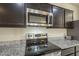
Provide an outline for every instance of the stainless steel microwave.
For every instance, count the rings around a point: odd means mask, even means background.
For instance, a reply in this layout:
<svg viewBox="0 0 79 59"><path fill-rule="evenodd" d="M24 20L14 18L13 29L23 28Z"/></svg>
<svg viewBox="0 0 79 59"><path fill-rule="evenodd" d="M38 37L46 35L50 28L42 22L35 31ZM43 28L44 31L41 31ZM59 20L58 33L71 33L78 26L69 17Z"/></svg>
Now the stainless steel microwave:
<svg viewBox="0 0 79 59"><path fill-rule="evenodd" d="M52 22L53 24L53 14L48 12L34 9L28 8L27 7L26 17L27 21L26 19L27 25L36 26L53 26Z"/></svg>

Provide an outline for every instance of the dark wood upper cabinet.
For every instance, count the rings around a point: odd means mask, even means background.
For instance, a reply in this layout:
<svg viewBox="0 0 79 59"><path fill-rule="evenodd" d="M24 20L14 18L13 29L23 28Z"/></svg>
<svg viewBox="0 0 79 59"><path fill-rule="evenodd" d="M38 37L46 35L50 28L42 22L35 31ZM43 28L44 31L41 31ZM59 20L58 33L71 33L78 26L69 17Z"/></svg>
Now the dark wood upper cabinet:
<svg viewBox="0 0 79 59"><path fill-rule="evenodd" d="M64 28L64 9L56 6L53 6L52 11L53 9L53 27L56 28Z"/></svg>
<svg viewBox="0 0 79 59"><path fill-rule="evenodd" d="M30 8L40 10L40 3L27 3L27 8Z"/></svg>
<svg viewBox="0 0 79 59"><path fill-rule="evenodd" d="M47 3L27 3L27 8L30 8L40 10L44 11L49 12L50 10L51 5Z"/></svg>
<svg viewBox="0 0 79 59"><path fill-rule="evenodd" d="M40 6L40 10L48 12L51 12L51 5L46 3L41 3Z"/></svg>
<svg viewBox="0 0 79 59"><path fill-rule="evenodd" d="M26 23L25 14L25 7L24 3L0 3L0 27L25 27Z"/></svg>
<svg viewBox="0 0 79 59"><path fill-rule="evenodd" d="M73 11L71 10L65 9L65 27L68 28L73 28Z"/></svg>

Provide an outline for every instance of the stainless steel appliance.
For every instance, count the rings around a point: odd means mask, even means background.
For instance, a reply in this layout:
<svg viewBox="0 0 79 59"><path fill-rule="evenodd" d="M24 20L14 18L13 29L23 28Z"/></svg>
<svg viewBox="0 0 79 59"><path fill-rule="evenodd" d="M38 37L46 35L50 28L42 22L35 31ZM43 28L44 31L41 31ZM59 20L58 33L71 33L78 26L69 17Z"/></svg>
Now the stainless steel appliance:
<svg viewBox="0 0 79 59"><path fill-rule="evenodd" d="M53 14L49 12L39 10L28 8L27 9L26 16L27 22L26 20L27 24L27 25L36 26L53 26L52 22L53 24Z"/></svg>
<svg viewBox="0 0 79 59"><path fill-rule="evenodd" d="M44 50L48 47L48 43L47 34L39 33L41 34L34 34L34 35L32 34L28 34L28 39L26 41L26 54L24 55L37 55L42 53L40 52L46 51ZM34 37L30 39L30 37L32 37L33 35Z"/></svg>

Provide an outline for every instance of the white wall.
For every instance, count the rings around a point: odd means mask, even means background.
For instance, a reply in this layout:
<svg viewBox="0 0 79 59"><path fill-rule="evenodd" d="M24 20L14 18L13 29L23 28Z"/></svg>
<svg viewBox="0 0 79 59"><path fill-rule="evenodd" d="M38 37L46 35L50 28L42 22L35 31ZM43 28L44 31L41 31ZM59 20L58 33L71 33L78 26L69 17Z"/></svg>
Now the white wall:
<svg viewBox="0 0 79 59"><path fill-rule="evenodd" d="M66 29L52 29L54 28L50 29L47 29L43 27L37 27L39 28L35 27L29 27L25 28L0 28L0 41L7 41L18 40L26 38L25 37L25 33L37 33L35 32L42 33L40 32L48 33L48 36L51 37L57 37L64 36L65 33L66 35ZM78 8L70 4L65 4L61 3L60 5L60 3L58 4L54 3L54 5L55 5L69 9L73 10L74 12L74 20L78 20L79 19L78 16L79 16L78 13Z"/></svg>

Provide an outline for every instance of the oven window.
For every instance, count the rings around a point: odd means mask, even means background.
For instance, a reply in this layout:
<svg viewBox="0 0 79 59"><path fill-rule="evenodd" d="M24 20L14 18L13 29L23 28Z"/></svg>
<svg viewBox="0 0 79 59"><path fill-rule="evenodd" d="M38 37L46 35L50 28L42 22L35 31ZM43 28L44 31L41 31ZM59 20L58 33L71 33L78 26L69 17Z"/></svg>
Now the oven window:
<svg viewBox="0 0 79 59"><path fill-rule="evenodd" d="M45 15L35 14L29 13L28 17L29 15L29 19L28 22L31 23L37 23L46 24L47 22L47 17L49 16Z"/></svg>

